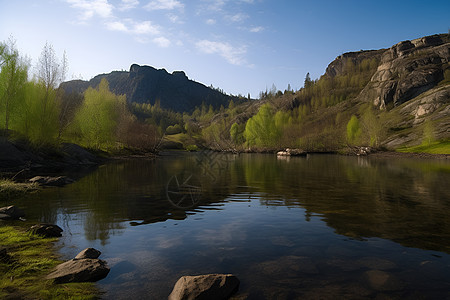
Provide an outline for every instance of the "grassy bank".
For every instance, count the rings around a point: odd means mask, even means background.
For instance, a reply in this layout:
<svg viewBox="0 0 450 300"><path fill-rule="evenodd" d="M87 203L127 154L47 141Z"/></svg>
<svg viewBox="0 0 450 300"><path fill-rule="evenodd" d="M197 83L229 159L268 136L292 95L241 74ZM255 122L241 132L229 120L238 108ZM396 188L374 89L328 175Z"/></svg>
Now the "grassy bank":
<svg viewBox="0 0 450 300"><path fill-rule="evenodd" d="M439 154L450 154L450 140L444 140L446 141L441 141L432 143L422 144L417 146L411 147L404 147L397 149L398 152L411 153L418 153Z"/></svg>
<svg viewBox="0 0 450 300"><path fill-rule="evenodd" d="M50 280L45 280L45 276L57 265L62 262L55 253L54 244L56 238L49 239L30 234L20 227L8 226L3 226L0 222L0 247L4 247L7 249L8 257L4 259L0 259L0 299L95 299L98 291L93 283L85 283L53 284Z"/></svg>
<svg viewBox="0 0 450 300"><path fill-rule="evenodd" d="M20 196L33 191L37 190L38 186L36 184L28 183L18 183L12 180L8 179L4 179L0 178L0 199L11 199L9 198Z"/></svg>

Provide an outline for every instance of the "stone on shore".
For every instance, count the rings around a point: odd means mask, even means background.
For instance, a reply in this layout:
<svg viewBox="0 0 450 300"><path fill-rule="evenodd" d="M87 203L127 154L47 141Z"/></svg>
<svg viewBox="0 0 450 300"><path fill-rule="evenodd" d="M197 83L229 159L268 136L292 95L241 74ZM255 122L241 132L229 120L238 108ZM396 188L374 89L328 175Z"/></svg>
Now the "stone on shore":
<svg viewBox="0 0 450 300"><path fill-rule="evenodd" d="M0 220L6 220L17 219L21 218L25 216L25 213L14 205L10 206L0 208Z"/></svg>
<svg viewBox="0 0 450 300"><path fill-rule="evenodd" d="M37 224L30 227L29 231L34 234L40 235L46 237L61 237L63 231L59 226L51 224L41 223L42 224Z"/></svg>
<svg viewBox="0 0 450 300"><path fill-rule="evenodd" d="M91 248L87 248L78 254L75 258L58 265L55 270L46 277L48 279L52 279L56 283L83 282L92 282L100 280L106 277L110 270L105 261L97 258L101 254L98 250ZM87 258L89 257L96 257L94 258Z"/></svg>

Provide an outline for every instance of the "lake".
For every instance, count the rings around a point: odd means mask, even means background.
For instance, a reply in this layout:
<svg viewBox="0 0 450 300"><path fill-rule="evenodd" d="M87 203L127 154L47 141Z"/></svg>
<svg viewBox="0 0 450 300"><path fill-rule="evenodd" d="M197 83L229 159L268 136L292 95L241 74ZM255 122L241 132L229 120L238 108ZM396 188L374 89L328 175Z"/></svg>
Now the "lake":
<svg viewBox="0 0 450 300"><path fill-rule="evenodd" d="M86 247L94 247L102 252L101 258L107 261L111 269L108 277L98 283L105 299L166 299L180 276L213 273L232 273L240 279L241 287L235 299L362 299L366 298L431 299L450 298L450 164L449 160L400 158L350 157L331 155L312 155L280 159L270 154L220 154L206 151L194 153L168 152L153 160L138 159L114 161L85 173L78 181L63 188L49 188L17 200L14 204L26 210L28 220L58 224L64 231L58 245L64 259L70 259Z"/></svg>

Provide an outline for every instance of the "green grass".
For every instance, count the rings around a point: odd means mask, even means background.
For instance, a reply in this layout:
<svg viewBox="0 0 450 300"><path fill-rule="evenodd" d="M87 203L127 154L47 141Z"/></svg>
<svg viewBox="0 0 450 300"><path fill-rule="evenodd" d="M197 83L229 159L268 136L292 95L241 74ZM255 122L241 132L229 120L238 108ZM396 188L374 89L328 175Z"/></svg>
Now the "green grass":
<svg viewBox="0 0 450 300"><path fill-rule="evenodd" d="M8 199L13 197L20 196L26 193L37 190L38 186L36 184L28 183L18 183L8 179L1 179L0 177L0 199Z"/></svg>
<svg viewBox="0 0 450 300"><path fill-rule="evenodd" d="M27 233L21 228L10 226L0 226L0 247L6 247L10 259L5 261L0 261L0 299L96 299L99 292L93 283L81 283L55 284L51 281L45 279L45 276L50 273L53 268L62 262L58 258L55 253L53 244L57 239L44 238Z"/></svg>
<svg viewBox="0 0 450 300"><path fill-rule="evenodd" d="M398 152L411 153L419 153L440 154L450 154L450 140L445 140L447 141L441 141L435 142L428 144L422 144L417 146L411 147L404 147L397 149Z"/></svg>

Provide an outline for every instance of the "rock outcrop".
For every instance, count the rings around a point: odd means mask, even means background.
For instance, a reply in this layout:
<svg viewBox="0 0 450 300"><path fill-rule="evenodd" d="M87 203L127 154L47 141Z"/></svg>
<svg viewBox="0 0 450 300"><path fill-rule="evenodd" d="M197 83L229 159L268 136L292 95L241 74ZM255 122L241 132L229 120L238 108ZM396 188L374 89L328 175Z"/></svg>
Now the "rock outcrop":
<svg viewBox="0 0 450 300"><path fill-rule="evenodd" d="M96 87L104 77L108 80L110 89L117 94L126 95L128 102L145 103L155 104L156 100L159 100L161 107L179 112L188 111L192 111L197 106L201 106L203 101L207 105L211 105L217 109L221 105L226 106L232 97L194 81L190 80L183 71L175 71L171 74L164 69L156 69L150 66L141 66L133 63L130 68L129 72L123 71L115 71L108 74L102 74L95 77L88 81L82 81L78 80L65 82L60 85L67 93L82 93L89 87Z"/></svg>
<svg viewBox="0 0 450 300"><path fill-rule="evenodd" d="M412 99L436 86L439 82L443 80L445 70L450 69L450 45L448 35L433 35L410 41L403 41L391 47L382 54L380 63L377 70L369 83L364 89L359 97L360 99L373 102L373 104L381 109L383 109L390 105L397 106Z"/></svg>
<svg viewBox="0 0 450 300"><path fill-rule="evenodd" d="M88 248L79 253L76 257L57 266L55 270L46 277L47 279L52 280L56 283L83 282L92 282L100 280L106 277L110 270L105 261L98 258L100 251L90 248Z"/></svg>
<svg viewBox="0 0 450 300"><path fill-rule="evenodd" d="M169 300L195 300L208 299L223 300L228 299L238 290L240 281L234 275L228 274L208 274L210 275L188 276L183 276L177 281L172 292L169 296Z"/></svg>

